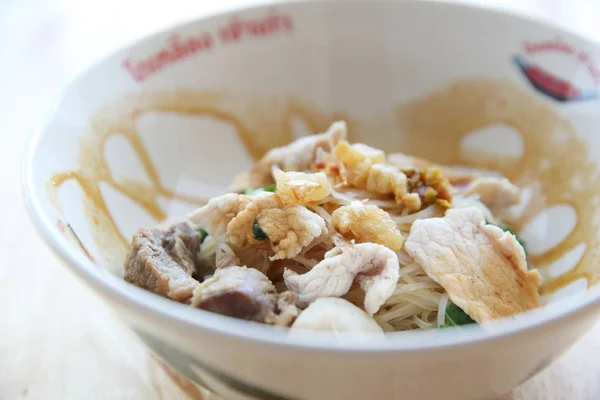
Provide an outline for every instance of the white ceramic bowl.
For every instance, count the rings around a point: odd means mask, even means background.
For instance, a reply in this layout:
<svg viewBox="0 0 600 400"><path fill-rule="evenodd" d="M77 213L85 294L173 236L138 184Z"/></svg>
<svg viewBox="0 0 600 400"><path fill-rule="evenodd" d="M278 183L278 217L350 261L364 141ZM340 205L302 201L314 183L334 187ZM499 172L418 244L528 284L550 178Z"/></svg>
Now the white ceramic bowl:
<svg viewBox="0 0 600 400"><path fill-rule="evenodd" d="M328 2L308 1L255 7L193 21L125 47L88 70L71 85L29 142L24 161L24 194L30 213L42 236L72 270L97 292L155 353L188 378L231 399L482 399L504 394L551 363L591 327L600 308L599 293L592 287L598 280L599 207L600 103L597 99L599 47L553 27L513 15L466 6L415 1ZM297 136L321 131L337 118L347 119L351 138L393 151L404 151L441 162L498 168L529 193L520 227L530 249L530 262L541 269L546 307L482 328L392 334L377 340L312 335L288 337L286 331L195 310L133 287L119 278L128 240L137 227L153 225L165 217L183 215L196 206L198 197L221 193L233 176L272 146L284 144Z"/></svg>

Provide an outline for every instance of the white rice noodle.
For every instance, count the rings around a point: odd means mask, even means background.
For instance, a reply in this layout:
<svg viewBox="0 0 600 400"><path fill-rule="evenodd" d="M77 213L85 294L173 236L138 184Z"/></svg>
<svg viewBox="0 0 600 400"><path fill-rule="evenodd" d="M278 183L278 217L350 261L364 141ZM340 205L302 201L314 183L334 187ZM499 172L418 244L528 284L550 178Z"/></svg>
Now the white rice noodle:
<svg viewBox="0 0 600 400"><path fill-rule="evenodd" d="M380 326L384 331L385 332L395 332L396 330L393 326L386 322L380 321L378 321L378 322Z"/></svg>
<svg viewBox="0 0 600 400"><path fill-rule="evenodd" d="M410 303L415 305L424 310L437 312L439 304L440 295L432 290L415 289L411 289L414 293L405 293L402 295L398 295L390 297L390 302L405 303Z"/></svg>
<svg viewBox="0 0 600 400"><path fill-rule="evenodd" d="M393 200L377 200L373 199L375 200L368 200L366 204L373 205L385 210L390 213L399 213L402 209L398 207L398 204Z"/></svg>
<svg viewBox="0 0 600 400"><path fill-rule="evenodd" d="M413 320L416 325L421 329L431 329L436 328L436 325L434 323L428 322L427 323L427 319L424 320L418 317L419 316L414 316Z"/></svg>
<svg viewBox="0 0 600 400"><path fill-rule="evenodd" d="M331 191L331 196L327 200L333 203L343 205L348 205L353 201L361 201L366 199L368 205L375 205L383 209L389 210L390 209L398 209L398 205L394 199L381 196L374 193L352 188L350 189L346 188L339 190L332 188Z"/></svg>
<svg viewBox="0 0 600 400"><path fill-rule="evenodd" d="M445 311L447 307L449 298L447 294L443 294L440 301L439 306L437 318L437 326L438 328L445 324Z"/></svg>
<svg viewBox="0 0 600 400"><path fill-rule="evenodd" d="M435 204L415 213L403 216L390 215L391 217L398 225L402 229L403 226L409 226L418 219L430 218L439 217L444 215L444 210L440 207Z"/></svg>
<svg viewBox="0 0 600 400"><path fill-rule="evenodd" d="M403 251L399 251L396 253L400 264L405 266L401 272L401 275L405 271L414 264L416 265L413 260L406 252L402 250Z"/></svg>
<svg viewBox="0 0 600 400"><path fill-rule="evenodd" d="M336 204L345 205L349 205L352 201L357 200L362 200L358 197L355 197L349 194L343 193L342 193L338 191L332 187L331 190L331 195L326 200L326 202L331 202Z"/></svg>
<svg viewBox="0 0 600 400"><path fill-rule="evenodd" d="M332 218L330 214L322 207L317 205L312 205L307 207L316 214L323 218L326 222L327 224L331 224L332 220Z"/></svg>
<svg viewBox="0 0 600 400"><path fill-rule="evenodd" d="M334 247L333 243L329 234L325 234L315 239L301 251L300 256L306 256L311 253L317 252L318 253L323 253L333 248ZM333 229L330 230L333 231Z"/></svg>
<svg viewBox="0 0 600 400"><path fill-rule="evenodd" d="M410 318L419 312L419 307L416 305L408 302L395 304L395 306L384 313L379 313L375 320L387 322L394 325L393 320L401 320L405 319Z"/></svg>
<svg viewBox="0 0 600 400"><path fill-rule="evenodd" d="M249 248L234 248L235 253L239 258L241 264L249 267L254 268L266 274L269 272L270 267L271 263L268 256L272 255L272 251L267 249L247 247Z"/></svg>
<svg viewBox="0 0 600 400"><path fill-rule="evenodd" d="M315 259L309 258L299 255L291 259L292 260L298 262L304 266L309 269L311 269L320 262Z"/></svg>
<svg viewBox="0 0 600 400"><path fill-rule="evenodd" d="M306 253L300 255L308 259L319 260L323 260L325 256L325 254L333 248L332 244L331 247L325 246L319 246L310 250L310 251Z"/></svg>
<svg viewBox="0 0 600 400"><path fill-rule="evenodd" d="M389 330L390 325L394 330L427 329L437 328L438 323L438 315L441 302L447 299L442 287L426 275L420 266L411 259L403 250L397 253L401 267L400 276L396 289L375 317L376 320L384 330Z"/></svg>
<svg viewBox="0 0 600 400"><path fill-rule="evenodd" d="M441 287L437 283L432 280L427 280L429 281L402 285L398 285L392 295L410 294L410 292L414 292L418 293L423 289L438 289ZM425 293L429 293L424 291L423 291Z"/></svg>

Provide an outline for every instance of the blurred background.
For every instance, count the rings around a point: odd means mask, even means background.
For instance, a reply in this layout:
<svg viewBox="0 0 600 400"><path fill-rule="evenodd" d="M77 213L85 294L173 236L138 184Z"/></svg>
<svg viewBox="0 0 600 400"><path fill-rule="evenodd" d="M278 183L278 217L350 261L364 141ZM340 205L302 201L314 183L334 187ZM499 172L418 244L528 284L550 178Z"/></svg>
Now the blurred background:
<svg viewBox="0 0 600 400"><path fill-rule="evenodd" d="M0 225L0 359L0 399L201 399L204 395L188 382L175 375L150 356L139 342L119 324L105 307L64 269L36 235L23 208L20 192L20 158L26 137L61 90L77 73L105 54L141 36L185 20L233 7L264 2L247 0L174 0L153 2L137 0L0 0ZM600 327L597 327L554 366L516 391L509 399L600 399ZM470 0L461 2L483 4L496 8L505 8L552 22L600 42L600 0Z"/></svg>

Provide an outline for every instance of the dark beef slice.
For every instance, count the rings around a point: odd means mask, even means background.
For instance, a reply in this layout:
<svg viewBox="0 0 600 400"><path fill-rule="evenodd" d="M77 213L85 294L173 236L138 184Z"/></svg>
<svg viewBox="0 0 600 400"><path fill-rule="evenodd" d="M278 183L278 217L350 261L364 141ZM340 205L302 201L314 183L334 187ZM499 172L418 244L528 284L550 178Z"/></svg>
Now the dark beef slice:
<svg viewBox="0 0 600 400"><path fill-rule="evenodd" d="M187 223L180 223L172 226L165 234L165 248L175 262L177 262L181 267L183 269L191 275L193 275L196 270L197 253L200 247L201 236L200 233L194 230Z"/></svg>
<svg viewBox="0 0 600 400"><path fill-rule="evenodd" d="M193 293L192 306L236 318L268 323L272 323L275 315L276 299L276 291L271 281L257 269L235 266L215 270L214 275L199 285Z"/></svg>
<svg viewBox="0 0 600 400"><path fill-rule="evenodd" d="M191 277L195 270L195 262L196 254L200 245L200 234L192 230L186 223L175 225L168 230L152 229L139 229L135 234L132 241L132 245L124 264L125 273L124 280L160 295L182 302L187 302L192 296L192 292L199 282Z"/></svg>
<svg viewBox="0 0 600 400"><path fill-rule="evenodd" d="M196 306L197 308L240 319L261 322L270 322L273 316L273 312L270 307L259 301L250 294L238 291L230 291L217 294L202 300Z"/></svg>

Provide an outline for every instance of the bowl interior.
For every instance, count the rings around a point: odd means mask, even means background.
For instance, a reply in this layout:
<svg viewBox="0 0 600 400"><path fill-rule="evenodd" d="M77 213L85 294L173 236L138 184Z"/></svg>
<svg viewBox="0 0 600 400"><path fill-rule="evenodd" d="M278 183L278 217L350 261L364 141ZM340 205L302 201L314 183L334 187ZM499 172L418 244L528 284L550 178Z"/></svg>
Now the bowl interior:
<svg viewBox="0 0 600 400"><path fill-rule="evenodd" d="M348 122L350 139L394 152L408 153L440 163L499 170L524 189L523 216L516 225L528 247L530 263L542 273L544 299L549 302L571 295L583 295L600 277L597 253L600 221L598 159L600 155L600 102L597 95L600 73L595 63L600 61L599 48L572 35L532 21L475 8L428 2L321 2L311 1L252 8L188 23L124 48L90 69L69 87L43 129L28 167L29 196L37 198L41 219L54 224L63 246L74 246L98 265L120 277L129 239L137 227L153 226L169 217L181 217L210 197L223 192L233 177L272 147L288 143L298 137L324 131L332 121L343 119Z"/></svg>

